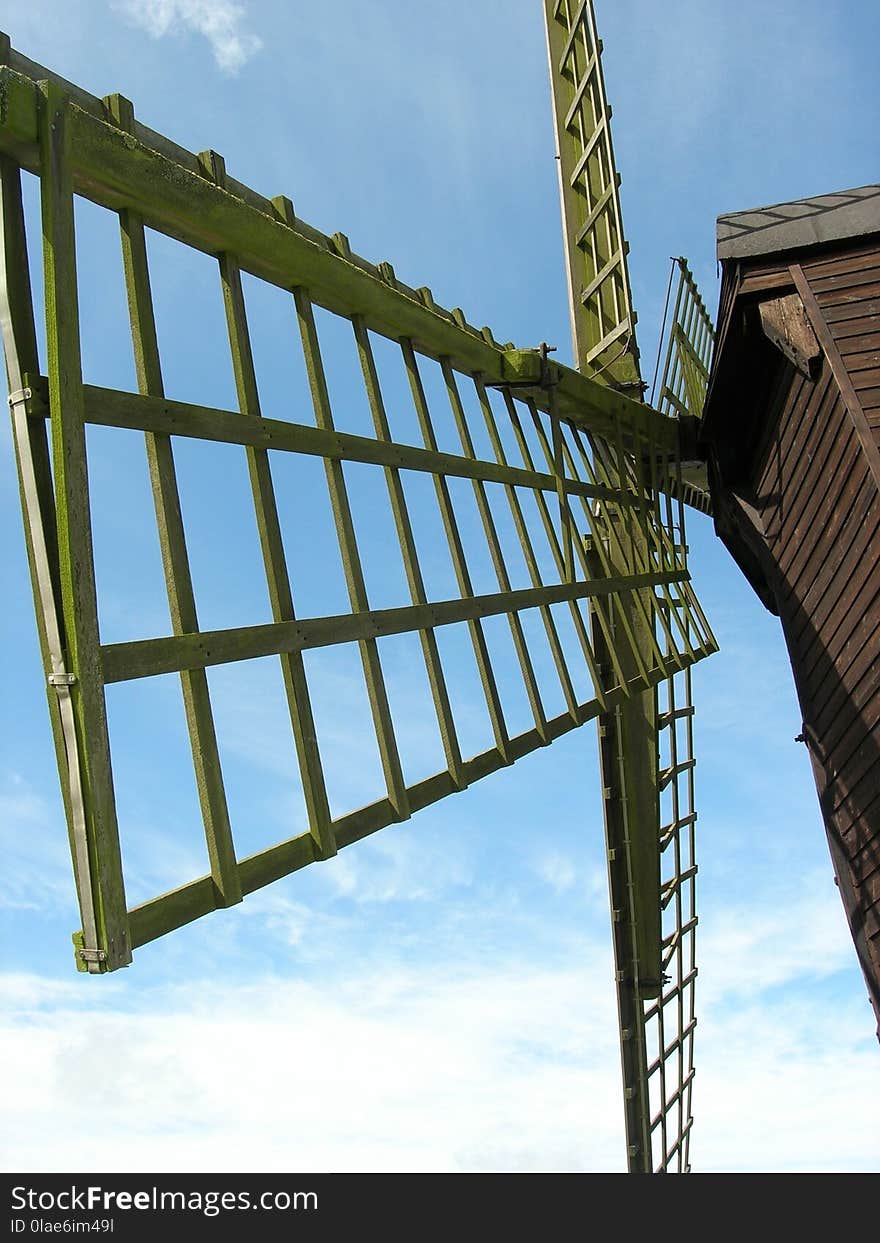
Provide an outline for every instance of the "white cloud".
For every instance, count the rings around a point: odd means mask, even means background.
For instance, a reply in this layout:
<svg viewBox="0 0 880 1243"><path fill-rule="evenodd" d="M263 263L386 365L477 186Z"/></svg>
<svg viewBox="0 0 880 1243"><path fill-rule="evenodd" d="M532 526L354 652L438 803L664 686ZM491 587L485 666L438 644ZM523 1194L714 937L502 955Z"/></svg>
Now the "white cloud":
<svg viewBox="0 0 880 1243"><path fill-rule="evenodd" d="M867 1171L876 1169L880 1153L873 1105L880 1087L880 1076L869 1005L829 1005L818 996L810 1000L774 998L769 991L758 1001L734 1013L703 1008L698 1034L694 1140L693 1149L695 1168L706 1171Z"/></svg>
<svg viewBox="0 0 880 1243"><path fill-rule="evenodd" d="M156 39L190 30L207 38L219 69L230 74L236 74L250 58L256 54L262 46L262 40L244 27L245 7L231 0L114 0L115 6Z"/></svg>
<svg viewBox="0 0 880 1243"><path fill-rule="evenodd" d="M0 907L22 910L46 909L66 903L72 890L70 857L58 799L50 802L17 773L9 772L4 775L0 789L0 849L6 862L3 889L0 893Z"/></svg>
<svg viewBox="0 0 880 1243"><path fill-rule="evenodd" d="M729 902L724 909L704 909L699 930L698 955L702 965L699 992L701 1005L724 1001L769 997L771 993L796 981L820 981L853 966L854 953L842 906L833 885L830 869L798 878L797 888L782 883L762 890L756 884L746 898Z"/></svg>
<svg viewBox="0 0 880 1243"><path fill-rule="evenodd" d="M327 878L339 897L351 899L359 904L385 903L394 901L415 902L449 895L449 891L469 886L473 883L473 869L468 859L444 850L441 845L416 833L397 833L387 829L384 835L379 835L361 845L357 851L343 851L326 872Z"/></svg>
<svg viewBox="0 0 880 1243"><path fill-rule="evenodd" d="M16 1074L8 1084L6 1134L15 1136L14 1168L40 1170L349 1171L622 1170L623 1146L613 992L602 947L587 943L570 967L524 963L516 953L506 959L364 972L337 967L312 981L268 974L240 985L206 979L149 989L131 1006L131 991L111 980L96 1003L93 980L66 986L34 977L0 980L10 1020L2 1039ZM805 1170L875 1168L879 1152L869 1084L877 1079L876 1049L850 1007L832 1011L816 997L792 1004L764 998L734 1013L708 1007L698 1039L693 1156L696 1169ZM98 1077L82 1069L95 1064L102 1068Z"/></svg>
<svg viewBox="0 0 880 1243"><path fill-rule="evenodd" d="M552 852L540 858L536 867L539 877L558 893L562 893L571 889L577 878L577 871L573 861L569 856L556 852Z"/></svg>
<svg viewBox="0 0 880 1243"><path fill-rule="evenodd" d="M375 978L339 977L316 984L270 976L238 990L204 981L154 995L149 1013L130 1013L111 1003L97 1012L54 994L43 1014L13 1015L14 1027L3 1035L8 1054L18 1069L7 1105L16 1169L78 1169L335 1170L579 1169L619 1167L622 1144L617 1096L617 1058L611 989L582 970L523 969L519 963L466 971L390 972ZM98 1059L100 1076L73 1071ZM594 1006L586 993L596 987L602 1002Z"/></svg>

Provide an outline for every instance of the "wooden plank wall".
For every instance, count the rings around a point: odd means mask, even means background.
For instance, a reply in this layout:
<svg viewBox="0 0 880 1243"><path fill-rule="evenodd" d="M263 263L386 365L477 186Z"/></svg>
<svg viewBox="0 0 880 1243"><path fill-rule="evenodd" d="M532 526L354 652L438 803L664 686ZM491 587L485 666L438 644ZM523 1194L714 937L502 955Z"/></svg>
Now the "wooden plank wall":
<svg viewBox="0 0 880 1243"><path fill-rule="evenodd" d="M869 984L880 985L880 637L880 245L874 244L797 259L751 266L740 274L739 292L774 291L796 285L822 349L821 367L811 379L783 365L769 434L753 462L751 488L772 567L770 578L790 654L804 720L804 739L809 747L841 892Z"/></svg>

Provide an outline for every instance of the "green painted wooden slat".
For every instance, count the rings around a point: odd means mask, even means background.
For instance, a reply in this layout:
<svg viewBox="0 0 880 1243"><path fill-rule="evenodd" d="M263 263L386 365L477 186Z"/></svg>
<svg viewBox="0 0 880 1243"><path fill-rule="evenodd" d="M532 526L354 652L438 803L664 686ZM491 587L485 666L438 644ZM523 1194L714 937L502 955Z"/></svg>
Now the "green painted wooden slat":
<svg viewBox="0 0 880 1243"><path fill-rule="evenodd" d="M654 574L601 578L513 591L410 606L195 633L183 633L165 637L105 645L101 649L104 680L109 683L219 664L387 636L463 622L476 623L482 618L558 603L600 597L657 585L663 579L676 581L684 576Z"/></svg>
<svg viewBox="0 0 880 1243"><path fill-rule="evenodd" d="M603 518L584 503L584 513L591 530L592 546L598 563L608 575L619 575L620 566L628 566L634 573L648 571L643 534L634 528L632 516L640 512L642 500L638 493L628 489L629 504L624 507L614 505L607 513L614 516L611 521L601 520L602 534L597 529L597 518ZM633 628L627 605L619 596L614 602L613 620L619 627L639 667L645 669L652 655L665 670L665 661L654 634L653 617L656 607L652 593L635 592L634 597L637 618L643 627L642 632L647 638L649 651L642 652ZM616 478L621 485L627 477L627 461L619 456L615 461L610 455L612 451L605 441L598 445L594 444L594 454L602 463L602 478ZM577 430L573 428L573 436L589 480L597 481L600 476L584 447ZM574 475L578 475L576 463L567 442L563 441L563 457L568 468Z"/></svg>
<svg viewBox="0 0 880 1243"><path fill-rule="evenodd" d="M90 943L96 941L88 850L82 813L75 726L70 738L71 714L62 715L61 694L70 693L48 683L49 676L62 672L65 649L52 473L45 419L28 416L25 395L30 390L30 377L40 374L19 169L9 157L0 156L0 318L12 414L12 426L25 540L50 719L77 893L85 897L83 920L90 928Z"/></svg>
<svg viewBox="0 0 880 1243"><path fill-rule="evenodd" d="M83 802L98 945L83 947L106 955L105 964L111 970L132 960L118 836L101 665L89 504L76 277L73 192L69 159L68 105L60 90L49 82L43 95L40 119L42 220L44 251L44 276L52 446L60 578L68 672L76 678L70 692L76 723Z"/></svg>
<svg viewBox="0 0 880 1243"><path fill-rule="evenodd" d="M446 761L456 788L463 789L465 785L461 750L434 628L419 630L420 639ZM399 468L386 466L386 482L413 605L424 606L427 602L427 595ZM353 323L367 394L377 438L384 443L391 443L391 435L368 331L361 316L354 316Z"/></svg>
<svg viewBox="0 0 880 1243"><path fill-rule="evenodd" d="M404 820L411 814L376 638L363 636L358 642L379 751L389 797L396 810L398 819ZM331 503L352 611L357 614L369 612L369 605L342 465L338 460L325 458L325 468ZM308 377L317 424L326 432L335 431L312 305L306 290L297 287L294 293Z"/></svg>
<svg viewBox="0 0 880 1243"><path fill-rule="evenodd" d="M15 436L26 545L43 666L47 678L53 672L47 628L47 608L51 613L55 629L51 646L63 649L63 623L60 591L52 476L46 422L30 416L24 444ZM10 394L22 393L31 378L40 373L32 298L19 167L8 156L0 156L0 318ZM56 691L47 685L47 697L68 826L71 822L68 782L63 776L67 760ZM30 470L39 513L31 516L23 484L24 470Z"/></svg>
<svg viewBox="0 0 880 1243"><path fill-rule="evenodd" d="M245 420L229 411L145 395L85 385L84 390L86 421L95 424L229 443L384 466L555 492L557 484L553 474L535 472L399 443L385 442L344 432L268 418L257 421ZM567 479L565 486L570 495L612 501L624 505L635 503L630 493L599 485L593 486Z"/></svg>
<svg viewBox="0 0 880 1243"><path fill-rule="evenodd" d="M632 494L636 503L628 509L618 511L620 522L613 525L612 541L615 545L614 554L617 565L630 564L645 571L655 566L649 554L656 544L654 524L648 520L646 509L648 499L640 489L638 477ZM656 637L654 621L659 620L668 640L673 659L678 659L678 651L670 633L664 610L658 609L655 595L646 593L637 596L639 619L644 625L644 633L648 635L651 651L662 669L670 672ZM620 434L615 434L613 446L607 444L608 454L616 454L616 476L618 480L631 479L634 470L638 476L641 465L640 445L637 439L635 455L631 458L626 455ZM599 477L592 467L580 437L576 431L575 440L589 477L595 480ZM624 533L628 545L624 550L622 537Z"/></svg>
<svg viewBox="0 0 880 1243"><path fill-rule="evenodd" d="M551 402L550 415L552 456L554 473L557 483L557 502L558 506L560 541L563 557L563 574L566 580L571 581L575 576L573 545L573 522L566 489L566 473L563 455L562 425L551 389Z"/></svg>
<svg viewBox="0 0 880 1243"><path fill-rule="evenodd" d="M679 557L675 550L671 514L664 522L661 497L658 487L658 479L668 468L661 454L664 470L660 469L654 456L643 455L639 460L639 477L652 499L652 519L646 525L646 532L650 540L651 564L661 569L674 568L676 564L684 564L685 557L684 549ZM680 645L676 643L671 633L669 613L673 614L689 652L695 651L689 637L693 618L690 610L686 608L683 618L673 604L673 598L667 584L660 591L669 609L661 607L657 610L657 618L665 634L667 655L681 666ZM667 504L671 510L672 497L666 495Z"/></svg>
<svg viewBox="0 0 880 1243"><path fill-rule="evenodd" d="M653 880L645 854L651 840L650 829L654 821L648 804L657 801L655 732L651 729L657 717L653 691L613 707L598 717L600 771L602 787L619 1026L629 1171L652 1172L652 1155L649 1094L641 981L653 939L654 923L657 927L657 947L659 960L659 863ZM594 642L604 666L606 659L604 628L595 627L596 616L604 610L601 602L594 602ZM643 843L638 867L634 861L633 841ZM659 855L659 801L656 831L652 838ZM651 901L652 878L655 901ZM658 963L654 976L661 975ZM632 665L632 653L625 658Z"/></svg>
<svg viewBox="0 0 880 1243"><path fill-rule="evenodd" d="M571 714L577 715L577 700L553 615L548 605L544 605L539 609L565 701ZM514 488L507 485L505 491L512 517L520 542L532 586L538 588L543 585L535 552L519 499ZM499 464L507 466L507 460L497 424L485 386L478 375L475 379L475 387L493 451Z"/></svg>
<svg viewBox="0 0 880 1243"><path fill-rule="evenodd" d="M585 622L576 599L571 599L570 604L571 619L594 687L601 703L604 702L603 680L597 667L591 641L586 630ZM535 492L535 499L543 527L559 577L565 582L565 566L561 545L544 497L541 493ZM533 457L522 424L516 403L508 391L504 396L505 404L524 463L530 468L534 467ZM536 425L540 425L540 417L532 402L527 402L529 413Z"/></svg>
<svg viewBox="0 0 880 1243"><path fill-rule="evenodd" d="M626 680L616 644L611 633L611 624L603 609L597 613L601 628L609 630L605 637L609 660L620 685L626 685ZM609 579L613 576L604 548L604 541L597 536L594 530L595 516L592 509L584 503L583 511L594 546L605 577ZM531 414L538 440L546 461L552 468L554 461L553 448L537 410L532 406ZM585 541L578 539L573 542L573 549L583 575L588 578L593 574L593 563L589 557ZM563 460L574 476L573 464L563 439ZM603 686L607 684L607 679L599 673L596 684ZM620 608L619 603L612 596L612 604ZM566 570L563 557L562 574ZM560 556L564 555L560 545ZM623 631L626 635L626 624Z"/></svg>
<svg viewBox="0 0 880 1243"><path fill-rule="evenodd" d="M539 734L546 734L547 720L534 670L519 615L511 610L507 616L531 711ZM476 502L500 590L506 593L511 592L511 582L504 560L500 542L483 481L475 480L473 484ZM441 367L448 397L463 450L467 457L475 460L476 454L453 370L448 359L441 359Z"/></svg>
<svg viewBox="0 0 880 1243"><path fill-rule="evenodd" d="M503 756L509 753L510 739L484 633L477 614L468 617L469 632L496 745ZM470 575L446 479L439 473L434 475L435 490L458 587L463 601L473 600L474 596ZM413 343L403 338L400 344L421 433L425 447L433 452L437 452L437 443Z"/></svg>
<svg viewBox="0 0 880 1243"><path fill-rule="evenodd" d="M218 905L228 906L241 901L235 853L207 678L203 668L181 670L181 687L211 872L218 891ZM146 431L145 443L172 627L176 635L198 632L198 621L171 439L167 433ZM165 397L150 283L144 224L137 212L127 209L120 212L122 253L138 387L144 396ZM105 100L109 118L124 131L134 125L131 102L116 94Z"/></svg>
<svg viewBox="0 0 880 1243"><path fill-rule="evenodd" d="M591 3L555 5L552 0L545 0L545 24L549 53L572 328L575 353L579 368L638 394L641 388L635 330L618 189L621 180L616 170L610 128L611 110L607 102L601 60L601 49Z"/></svg>
<svg viewBox="0 0 880 1243"><path fill-rule="evenodd" d="M321 858L331 858L336 852L330 810L307 679L301 651L281 653L282 671L309 822ZM295 621L294 602L289 578L268 454L266 448L247 446L248 465L273 617L276 622ZM224 254L219 261L236 385L242 415L259 420L261 412L239 268L233 257Z"/></svg>

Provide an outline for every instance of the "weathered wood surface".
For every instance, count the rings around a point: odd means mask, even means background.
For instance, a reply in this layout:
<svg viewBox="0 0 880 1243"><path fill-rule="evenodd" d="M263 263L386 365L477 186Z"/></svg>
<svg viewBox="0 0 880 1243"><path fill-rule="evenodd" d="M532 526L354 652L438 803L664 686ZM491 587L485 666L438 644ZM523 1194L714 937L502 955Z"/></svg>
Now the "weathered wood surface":
<svg viewBox="0 0 880 1243"><path fill-rule="evenodd" d="M715 457L715 504L721 533L755 578L763 599L780 614L804 719L803 738L809 749L839 887L875 1008L880 1018L880 238L857 239L820 249L725 263L717 352L708 412L707 437ZM734 408L752 411L751 422L735 423Z"/></svg>

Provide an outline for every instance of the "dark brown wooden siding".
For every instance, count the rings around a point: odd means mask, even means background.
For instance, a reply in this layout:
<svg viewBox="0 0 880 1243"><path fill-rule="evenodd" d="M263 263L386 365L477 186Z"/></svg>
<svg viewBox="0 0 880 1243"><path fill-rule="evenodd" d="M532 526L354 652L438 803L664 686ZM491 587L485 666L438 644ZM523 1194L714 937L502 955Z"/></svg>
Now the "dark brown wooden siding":
<svg viewBox="0 0 880 1243"><path fill-rule="evenodd" d="M749 574L766 603L778 611L788 647L838 883L877 1013L880 1020L880 242L871 242L726 264L719 338L728 357L725 380L722 357L716 357L715 423L708 431L715 462L714 507L727 517L722 535ZM795 369L756 327L759 303L798 292L822 351L810 378ZM734 416L747 408L738 432Z"/></svg>
<svg viewBox="0 0 880 1243"><path fill-rule="evenodd" d="M875 443L880 444L880 248L874 245L848 252L846 257L803 264L803 269L851 379L860 404L873 431Z"/></svg>

